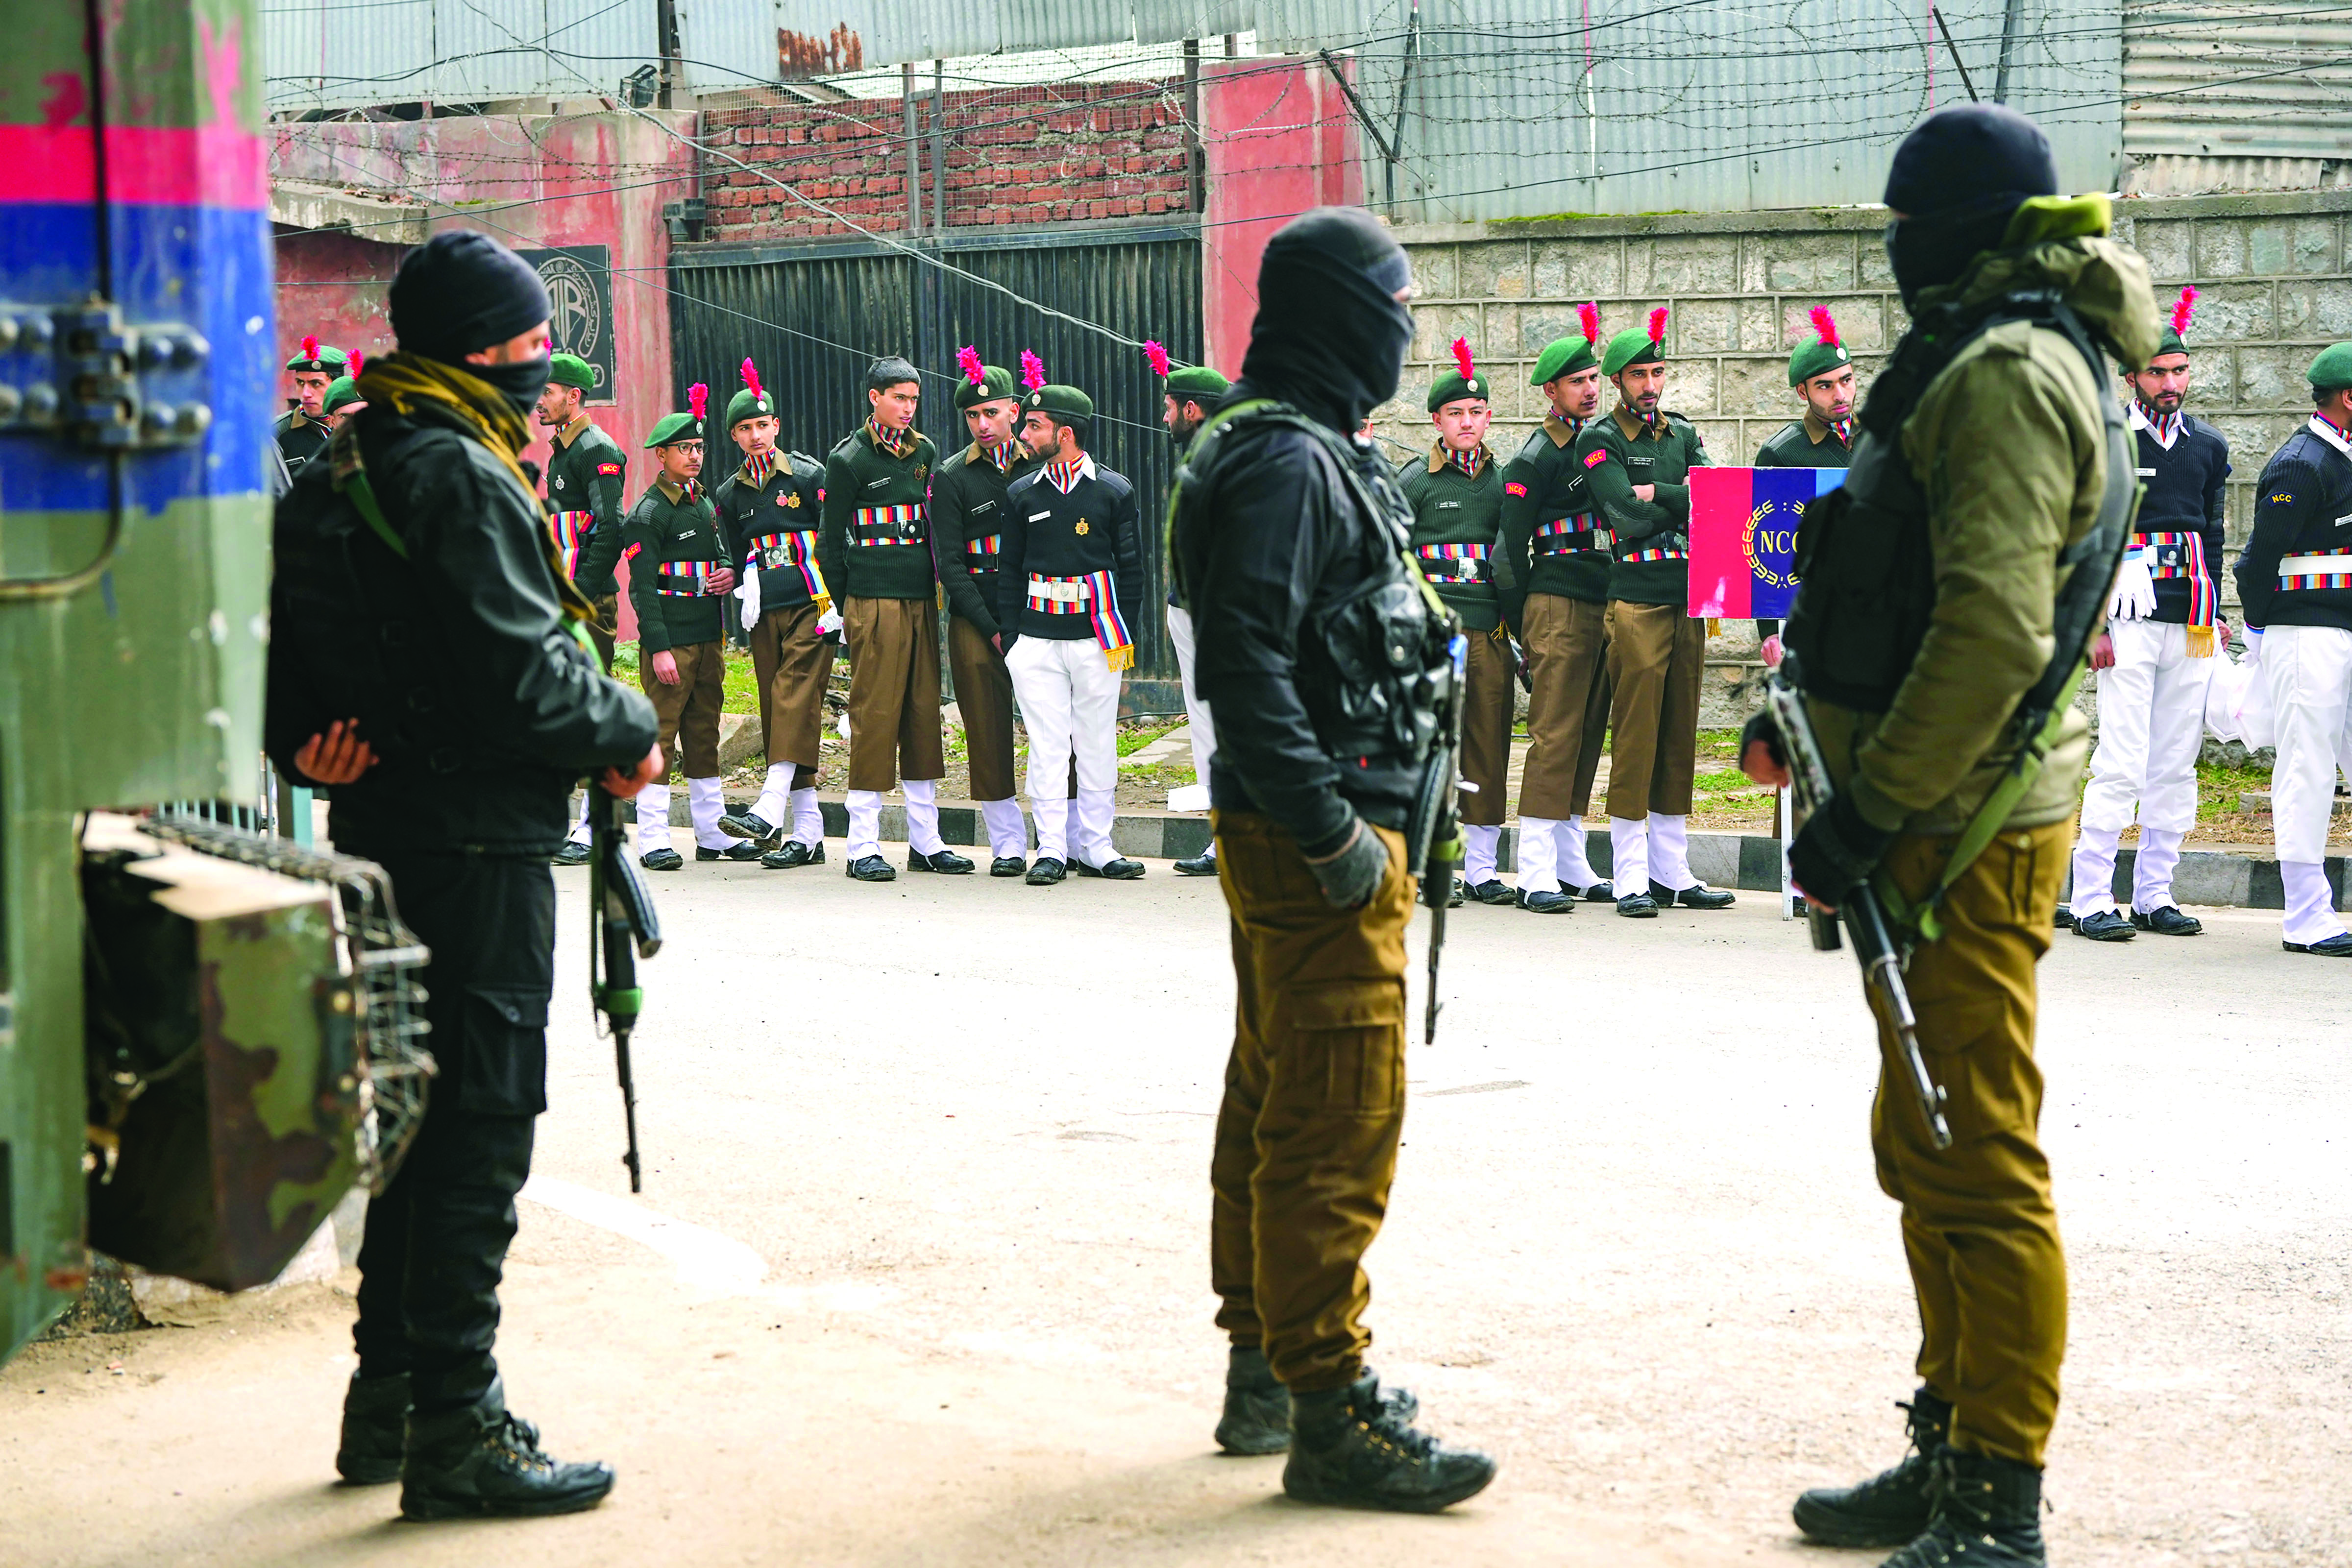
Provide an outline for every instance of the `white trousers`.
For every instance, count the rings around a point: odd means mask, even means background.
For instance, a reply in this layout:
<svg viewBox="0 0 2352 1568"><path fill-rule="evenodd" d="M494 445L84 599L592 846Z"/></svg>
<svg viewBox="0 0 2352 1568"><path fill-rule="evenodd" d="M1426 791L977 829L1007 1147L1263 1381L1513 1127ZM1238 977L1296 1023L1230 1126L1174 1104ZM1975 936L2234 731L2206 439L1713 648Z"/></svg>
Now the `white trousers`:
<svg viewBox="0 0 2352 1568"><path fill-rule="evenodd" d="M646 786L635 798L636 852L641 856L657 850L671 848L670 804L671 789L666 783Z"/></svg>
<svg viewBox="0 0 2352 1568"><path fill-rule="evenodd" d="M1647 823L1656 820L1654 814L1647 819L1626 819L1612 816L1609 821L1612 865L1612 882L1618 896L1626 897L1646 892L1651 874Z"/></svg>
<svg viewBox="0 0 2352 1568"><path fill-rule="evenodd" d="M2136 821L2147 830L2182 835L2194 825L2197 800L2195 764L2203 738L2207 688L2220 655L2194 658L2186 652L2186 626L2149 621L2126 620L2107 623L2116 659L2113 667L2096 672L2100 735L2090 765L2081 819L2084 829L2125 829Z"/></svg>
<svg viewBox="0 0 2352 1568"><path fill-rule="evenodd" d="M1027 827L1017 799L1009 798L1000 800L980 802L992 858L1025 858L1028 846Z"/></svg>
<svg viewBox="0 0 2352 1568"><path fill-rule="evenodd" d="M1039 857L1069 860L1067 782L1074 757L1076 764L1080 851L1092 865L1110 859L1108 837L1117 776L1117 716L1122 674L1109 668L1103 649L1091 636L1066 641L1023 635L1004 660L1019 704L1028 742L1026 787L1037 825Z"/></svg>
<svg viewBox="0 0 2352 1568"><path fill-rule="evenodd" d="M1206 788L1210 779L1210 764L1216 748L1210 706L1199 695L1194 677L1195 644L1192 622L1188 612L1172 604L1166 611L1166 623L1177 659L1197 782Z"/></svg>
<svg viewBox="0 0 2352 1568"><path fill-rule="evenodd" d="M2286 887L2285 939L2300 943L2321 941L2347 929L2335 914L2323 867L2337 772L2352 760L2352 630L2274 624L2262 638L2258 674L2268 682L2277 726L2272 798L2276 849Z"/></svg>
<svg viewBox="0 0 2352 1568"><path fill-rule="evenodd" d="M1698 883L1690 870L1687 858L1687 817L1683 815L1671 815L1652 811L1648 818L1649 879L1678 894ZM1636 886L1633 892L1646 892L1646 887Z"/></svg>
<svg viewBox="0 0 2352 1568"><path fill-rule="evenodd" d="M585 845L592 843L592 831L589 817L590 807L594 799L594 791L601 786L592 779L583 789L579 815L568 836L569 841Z"/></svg>
<svg viewBox="0 0 2352 1568"><path fill-rule="evenodd" d="M730 835L719 827L719 820L725 812L722 780L717 777L688 779L690 819L698 848L723 851L743 841Z"/></svg>
<svg viewBox="0 0 2352 1568"><path fill-rule="evenodd" d="M1463 828L1466 848L1465 876L1470 885L1475 887L1496 879L1501 830L1499 826L1465 824Z"/></svg>
<svg viewBox="0 0 2352 1568"><path fill-rule="evenodd" d="M1521 816L1517 854L1518 887L1522 892L1557 892L1565 887L1580 892L1601 881L1590 863L1585 829L1581 817L1555 820Z"/></svg>
<svg viewBox="0 0 2352 1568"><path fill-rule="evenodd" d="M916 853L928 856L945 848L938 831L937 781L904 779L900 786L906 799L905 813L909 848ZM848 790L845 801L847 814L846 859L851 862L880 853L879 831L881 792L868 790ZM808 792L812 810L816 806L814 790ZM814 845L820 838L803 841ZM821 814L815 819L821 830Z"/></svg>

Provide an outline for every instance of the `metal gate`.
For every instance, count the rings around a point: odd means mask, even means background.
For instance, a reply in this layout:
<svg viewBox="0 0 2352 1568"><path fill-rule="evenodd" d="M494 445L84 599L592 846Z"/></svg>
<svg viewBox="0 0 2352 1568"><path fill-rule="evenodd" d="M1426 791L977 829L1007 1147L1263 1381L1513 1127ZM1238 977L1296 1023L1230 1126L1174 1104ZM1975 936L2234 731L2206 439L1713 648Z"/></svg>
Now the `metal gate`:
<svg viewBox="0 0 2352 1568"><path fill-rule="evenodd" d="M749 354L779 405L782 444L821 458L866 415L862 379L870 361L886 353L904 354L924 373L925 407L918 425L948 454L969 440L951 403L958 346L974 344L986 362L1016 370L1023 349L1038 353L1051 380L1081 387L1096 401L1096 457L1133 482L1139 497L1148 581L1138 638L1137 675L1172 682L1177 672L1157 607L1166 594L1160 526L1172 464L1159 382L1140 350L1046 313L1040 305L1108 327L1131 340L1157 339L1179 362L1199 362L1203 345L1199 228L1192 222L1131 228L1070 230L912 241L921 251L1012 290L1009 295L892 248L866 242L677 246L671 256L673 364L681 407L686 385L706 382L717 411L740 385L739 364Z"/></svg>

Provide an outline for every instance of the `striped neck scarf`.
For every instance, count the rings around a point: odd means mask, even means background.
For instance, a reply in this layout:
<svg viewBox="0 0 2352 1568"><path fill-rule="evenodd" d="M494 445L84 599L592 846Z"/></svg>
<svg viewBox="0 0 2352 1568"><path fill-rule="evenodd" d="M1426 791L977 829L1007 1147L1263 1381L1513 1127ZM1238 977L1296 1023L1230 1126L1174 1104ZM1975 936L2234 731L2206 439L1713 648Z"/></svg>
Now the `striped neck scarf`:
<svg viewBox="0 0 2352 1568"><path fill-rule="evenodd" d="M1465 451L1448 451L1447 461L1450 465L1459 470L1467 477L1474 480L1482 473L1489 456L1482 444Z"/></svg>
<svg viewBox="0 0 2352 1568"><path fill-rule="evenodd" d="M914 449L916 435L911 427L899 431L885 430L870 414L865 428L877 448L895 457L905 457Z"/></svg>
<svg viewBox="0 0 2352 1568"><path fill-rule="evenodd" d="M1017 458L1021 446L1015 438L1009 437L1002 443L992 446L984 446L981 448L982 454L1000 474L1005 472Z"/></svg>
<svg viewBox="0 0 2352 1568"><path fill-rule="evenodd" d="M2352 454L2352 432L2338 424L2315 409L2311 417L2314 425L2323 427L2322 434L2332 433L2335 443L2339 448Z"/></svg>
<svg viewBox="0 0 2352 1568"><path fill-rule="evenodd" d="M1850 446L1853 442L1854 422L1852 417L1829 423L1828 429L1835 434L1841 443Z"/></svg>
<svg viewBox="0 0 2352 1568"><path fill-rule="evenodd" d="M1081 457L1071 459L1057 459L1045 465L1045 476L1061 493L1067 495L1074 487L1080 476L1085 459Z"/></svg>
<svg viewBox="0 0 2352 1568"><path fill-rule="evenodd" d="M746 481L755 488L762 488L777 469L778 455L772 450L765 452L747 454L740 470Z"/></svg>
<svg viewBox="0 0 2352 1568"><path fill-rule="evenodd" d="M2168 451L2179 438L2182 429L2183 414L2179 411L2165 414L2150 409L2135 400L2134 413L2138 416L2137 423L2153 437L2161 448Z"/></svg>

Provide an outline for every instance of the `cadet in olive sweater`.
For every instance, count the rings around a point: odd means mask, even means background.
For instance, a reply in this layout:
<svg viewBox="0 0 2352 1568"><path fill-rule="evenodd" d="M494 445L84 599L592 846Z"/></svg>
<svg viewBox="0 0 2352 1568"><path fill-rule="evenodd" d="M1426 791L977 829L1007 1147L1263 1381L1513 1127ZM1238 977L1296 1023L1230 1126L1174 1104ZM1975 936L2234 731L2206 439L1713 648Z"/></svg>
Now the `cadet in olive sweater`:
<svg viewBox="0 0 2352 1568"><path fill-rule="evenodd" d="M1486 904L1511 904L1516 894L1496 875L1500 831L1507 814L1514 669L1496 584L1503 478L1484 440L1492 417L1488 382L1476 374L1465 340L1453 345L1460 369L1433 383L1427 402L1438 435L1427 458L1408 460L1398 476L1415 518L1410 545L1424 576L1459 616L1469 639L1466 687L1462 722L1460 771L1465 785L1459 806L1467 842L1466 879L1468 894Z"/></svg>
<svg viewBox="0 0 2352 1568"><path fill-rule="evenodd" d="M1606 625L1612 684L1610 815L1613 881L1620 915L1654 918L1662 904L1711 909L1729 905L1735 895L1706 888L1687 868L1686 821L1692 799L1698 701L1705 644L1705 623L1686 615L1690 503L1687 471L1708 464L1697 434L1687 421L1659 407L1666 371L1662 340L1667 311L1653 310L1647 329L1627 329L1612 338L1601 367L1618 391L1617 407L1581 433L1577 458L1615 537Z"/></svg>
<svg viewBox="0 0 2352 1568"><path fill-rule="evenodd" d="M878 852L881 794L904 782L911 871L969 873L972 862L946 850L938 831L937 783L945 772L941 741L937 574L929 520L929 483L938 459L935 445L913 428L921 396L919 372L905 359L877 360L866 374L869 415L827 457L818 561L843 620L852 673L847 717L851 727L846 874L857 880L887 883L896 874Z"/></svg>
<svg viewBox="0 0 2352 1568"><path fill-rule="evenodd" d="M702 387L698 382L689 392L695 412L667 416L647 439L662 472L622 524L623 555L630 563L630 595L639 631L641 685L654 705L660 727L659 745L687 779L698 860L757 859L757 848L724 833L718 822L724 809L718 751L724 675L724 612L737 580L713 508L698 482L703 460ZM652 870L677 870L684 862L671 847L667 782L648 787L637 800L637 832L641 863Z"/></svg>
<svg viewBox="0 0 2352 1568"><path fill-rule="evenodd" d="M537 423L553 431L546 470L547 523L562 566L590 601L597 616L588 630L607 674L611 671L617 628L617 589L614 570L620 557L626 460L619 445L584 413L582 402L595 382L593 367L577 356L559 352L551 358L550 379L537 403ZM589 793L583 790L581 816L553 862L560 865L584 864L590 858Z"/></svg>

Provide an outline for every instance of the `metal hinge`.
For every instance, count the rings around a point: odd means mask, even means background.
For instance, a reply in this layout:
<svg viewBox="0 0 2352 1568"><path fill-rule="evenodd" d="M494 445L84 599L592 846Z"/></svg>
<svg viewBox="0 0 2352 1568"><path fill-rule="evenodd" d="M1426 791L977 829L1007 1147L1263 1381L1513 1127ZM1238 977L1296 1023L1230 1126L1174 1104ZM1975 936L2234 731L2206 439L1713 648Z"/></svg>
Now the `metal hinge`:
<svg viewBox="0 0 2352 1568"><path fill-rule="evenodd" d="M210 345L195 328L177 323L125 324L120 306L94 295L80 305L68 307L18 306L0 299L0 431L52 433L94 449L119 451L173 448L200 442L212 423L213 411L205 399Z"/></svg>

